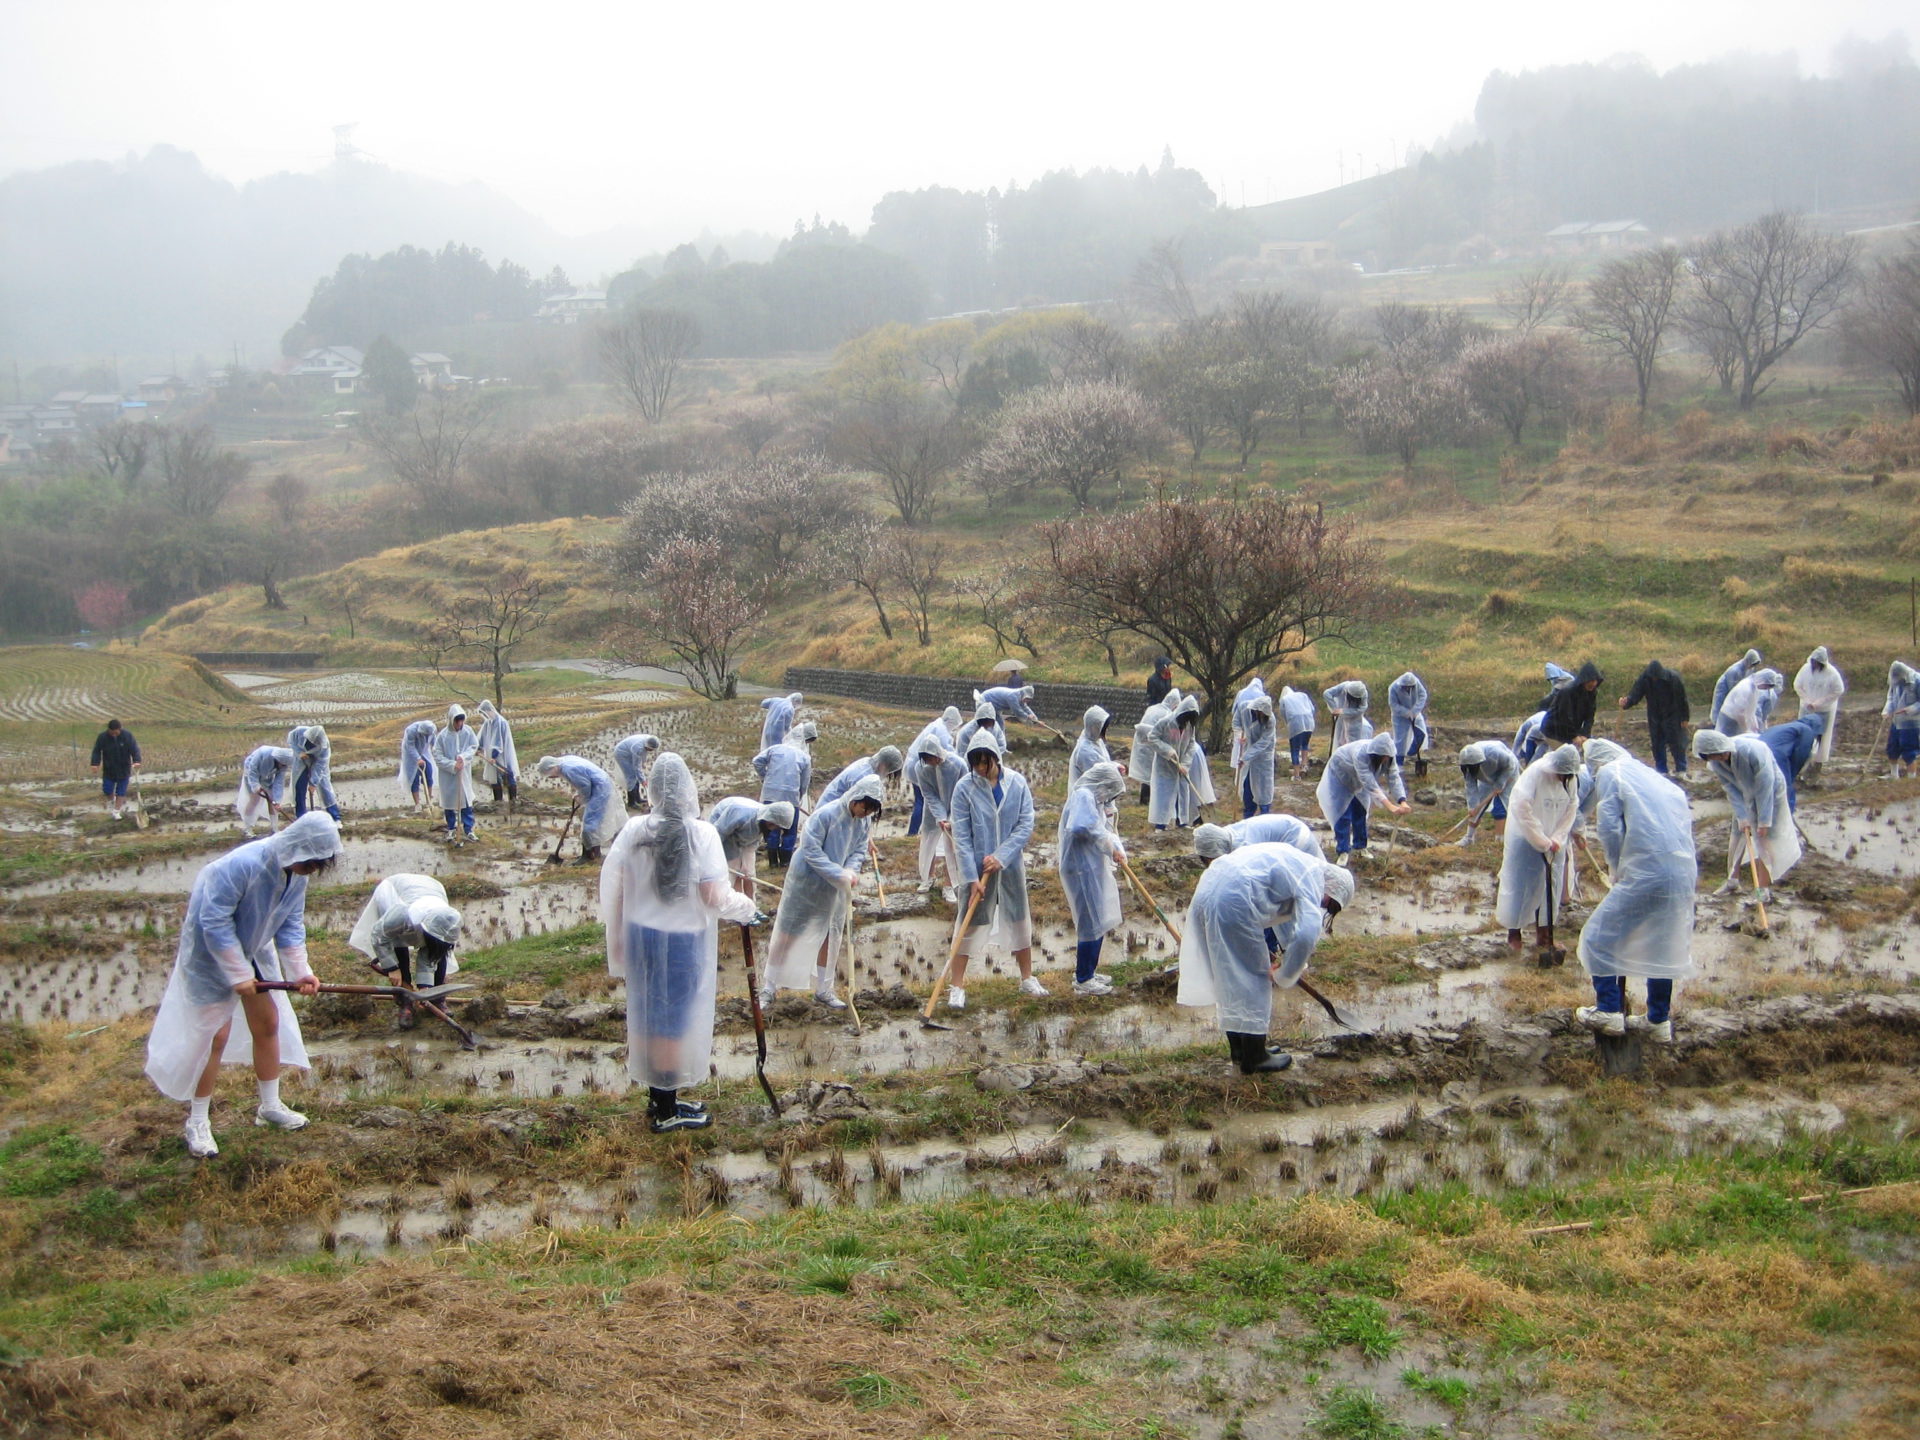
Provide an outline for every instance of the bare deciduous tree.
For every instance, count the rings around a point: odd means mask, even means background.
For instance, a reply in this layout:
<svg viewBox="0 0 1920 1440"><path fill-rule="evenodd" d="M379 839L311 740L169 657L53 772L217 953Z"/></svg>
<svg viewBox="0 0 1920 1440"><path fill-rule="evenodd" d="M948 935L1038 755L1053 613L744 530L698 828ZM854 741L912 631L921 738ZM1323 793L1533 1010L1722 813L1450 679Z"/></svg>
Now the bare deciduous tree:
<svg viewBox="0 0 1920 1440"><path fill-rule="evenodd" d="M972 602L978 610L983 624L993 636L998 654L1005 656L1010 646L1016 646L1037 660L1043 658L1033 631L1039 615L1038 603L1032 591L1030 574L1026 566L1002 564L955 581L955 591Z"/></svg>
<svg viewBox="0 0 1920 1440"><path fill-rule="evenodd" d="M362 417L361 432L367 443L388 464L419 510L453 515L458 513L460 485L466 462L491 429L491 411L474 396L460 391L437 390L424 394L410 410Z"/></svg>
<svg viewBox="0 0 1920 1440"><path fill-rule="evenodd" d="M925 647L931 644L930 615L932 599L944 579L948 553L944 542L916 532L896 532L889 561L890 575L902 594L901 603L913 624L918 645Z"/></svg>
<svg viewBox="0 0 1920 1440"><path fill-rule="evenodd" d="M1473 408L1501 425L1514 445L1520 443L1528 418L1569 405L1577 392L1580 367L1571 339L1562 333L1506 332L1474 341L1455 362L1467 401Z"/></svg>
<svg viewBox="0 0 1920 1440"><path fill-rule="evenodd" d="M565 590L533 574L526 565L513 565L481 583L481 595L461 599L423 629L420 646L430 666L457 693L464 693L443 668L453 654L477 653L490 674L495 705L504 705L503 680L512 671L511 652L549 622Z"/></svg>
<svg viewBox="0 0 1920 1440"><path fill-rule="evenodd" d="M206 520L216 513L252 467L250 461L234 452L220 448L210 423L157 426L151 446L161 475L160 492L167 506L187 519Z"/></svg>
<svg viewBox="0 0 1920 1440"><path fill-rule="evenodd" d="M108 481L117 483L128 493L136 489L147 467L156 430L149 424L117 420L91 433L88 444L101 474Z"/></svg>
<svg viewBox="0 0 1920 1440"><path fill-rule="evenodd" d="M1640 411L1646 409L1679 289L1685 274L1685 261L1678 250L1662 246L1604 262L1589 283L1585 302L1574 311L1574 322L1595 345L1626 360L1634 373Z"/></svg>
<svg viewBox="0 0 1920 1440"><path fill-rule="evenodd" d="M1076 617L1082 630L1104 628L1136 634L1156 645L1200 681L1210 699L1210 746L1222 745L1230 718L1228 701L1245 678L1321 640L1339 639L1383 606L1383 574L1376 547L1356 538L1348 521L1328 520L1322 510L1263 493L1246 500L1167 498L1118 515L1081 515L1045 527L1048 563L1035 597L1056 613Z"/></svg>
<svg viewBox="0 0 1920 1440"><path fill-rule="evenodd" d="M1920 240L1912 240L1902 254L1878 261L1856 300L1843 319L1843 331L1851 359L1892 375L1908 415L1920 415Z"/></svg>
<svg viewBox="0 0 1920 1440"><path fill-rule="evenodd" d="M786 432L791 418L785 408L775 403L770 397L760 403L741 405L724 413L720 422L728 437L747 451L750 459L758 460L766 446Z"/></svg>
<svg viewBox="0 0 1920 1440"><path fill-rule="evenodd" d="M1513 329L1521 335L1530 335L1541 326L1550 324L1571 298L1570 272L1566 265L1554 261L1529 267L1515 276L1510 284L1496 288L1493 298L1496 309L1510 320Z"/></svg>
<svg viewBox="0 0 1920 1440"><path fill-rule="evenodd" d="M1063 488L1080 508L1090 505L1096 487L1109 482L1118 486L1127 463L1151 453L1161 440L1162 426L1145 399L1128 387L1105 382L1087 382L1031 393L1007 405L996 433L968 465L969 473L989 496L1036 484Z"/></svg>
<svg viewBox="0 0 1920 1440"><path fill-rule="evenodd" d="M621 575L634 576L646 568L648 552L670 538L713 541L738 558L743 567L771 578L793 578L808 568L814 544L841 531L861 514L859 493L832 475L818 456L783 455L752 462L734 463L710 470L657 476L625 507L626 523L612 548L612 562Z"/></svg>
<svg viewBox="0 0 1920 1440"><path fill-rule="evenodd" d="M973 445L971 426L945 402L919 390L900 387L877 387L864 398L851 398L835 408L827 420L826 446L834 458L878 477L903 524L913 527L930 519L949 475L967 456Z"/></svg>
<svg viewBox="0 0 1920 1440"><path fill-rule="evenodd" d="M599 359L613 384L649 423L658 423L671 407L684 362L697 350L701 337L697 322L682 312L634 307L600 329L597 339Z"/></svg>
<svg viewBox="0 0 1920 1440"><path fill-rule="evenodd" d="M737 690L735 659L740 644L767 613L765 586L738 579L725 547L713 540L670 538L651 553L643 573L629 590L626 623L610 638L609 649L625 664L662 664L679 670L709 700L729 699Z"/></svg>
<svg viewBox="0 0 1920 1440"><path fill-rule="evenodd" d="M1198 309L1189 284L1181 246L1179 240L1159 240L1150 246L1147 256L1139 262L1134 271L1132 288L1150 306L1180 325L1190 324L1198 319Z"/></svg>
<svg viewBox="0 0 1920 1440"><path fill-rule="evenodd" d="M1345 425L1367 449L1395 453L1410 477L1420 449L1458 437L1471 428L1474 414L1456 367L1451 364L1433 369L1402 369L1377 358L1345 369L1334 381L1335 401Z"/></svg>
<svg viewBox="0 0 1920 1440"><path fill-rule="evenodd" d="M1802 215L1781 211L1709 238L1692 258L1690 284L1679 315L1688 334L1708 355L1721 357L1723 386L1737 387L1739 409L1748 411L1769 385L1762 377L1803 338L1821 327L1840 310L1854 277L1859 244L1853 238L1820 233Z"/></svg>

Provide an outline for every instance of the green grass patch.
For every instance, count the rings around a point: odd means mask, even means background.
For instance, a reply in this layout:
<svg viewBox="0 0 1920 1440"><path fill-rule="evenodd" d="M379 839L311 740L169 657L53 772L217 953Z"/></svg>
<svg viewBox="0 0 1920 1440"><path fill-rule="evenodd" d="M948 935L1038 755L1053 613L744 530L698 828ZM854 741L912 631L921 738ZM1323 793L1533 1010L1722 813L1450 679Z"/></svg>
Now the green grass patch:
<svg viewBox="0 0 1920 1440"><path fill-rule="evenodd" d="M535 984L554 988L579 975L605 972L606 958L604 929L597 921L588 923L463 954L462 970L497 985Z"/></svg>
<svg viewBox="0 0 1920 1440"><path fill-rule="evenodd" d="M41 1125L18 1134L0 1146L0 1194L15 1197L51 1197L96 1177L100 1172L102 1154L98 1147L73 1135L66 1127Z"/></svg>

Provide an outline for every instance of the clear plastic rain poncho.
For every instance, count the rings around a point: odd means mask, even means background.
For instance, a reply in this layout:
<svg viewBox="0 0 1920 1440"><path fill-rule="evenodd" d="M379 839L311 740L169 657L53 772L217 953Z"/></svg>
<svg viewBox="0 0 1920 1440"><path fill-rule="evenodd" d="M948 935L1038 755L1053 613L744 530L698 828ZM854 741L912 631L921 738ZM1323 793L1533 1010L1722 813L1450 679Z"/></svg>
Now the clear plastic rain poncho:
<svg viewBox="0 0 1920 1440"><path fill-rule="evenodd" d="M1800 703L1800 716L1820 715L1826 721L1813 757L1822 765L1830 758L1841 701L1847 688L1844 676L1833 663L1826 646L1814 648L1795 676L1792 686Z"/></svg>
<svg viewBox="0 0 1920 1440"><path fill-rule="evenodd" d="M1309 824L1299 818L1285 814L1266 814L1240 820L1225 826L1206 824L1196 828L1194 840L1196 855L1210 861L1244 847L1257 844L1285 844L1317 858L1324 857L1324 850Z"/></svg>
<svg viewBox="0 0 1920 1440"><path fill-rule="evenodd" d="M850 909L852 889L865 862L871 819L852 815L851 807L862 799L884 805L884 785L878 777L867 776L838 799L821 804L804 823L793 859L787 870L768 952L765 982L772 988L811 989L816 963L834 968ZM826 961L818 960L823 943L826 947Z"/></svg>
<svg viewBox="0 0 1920 1440"><path fill-rule="evenodd" d="M1504 743L1496 741L1472 742L1462 749L1460 757L1466 789L1467 808L1470 814L1489 808L1496 797L1508 797L1522 772L1521 760Z"/></svg>
<svg viewBox="0 0 1920 1440"><path fill-rule="evenodd" d="M392 970L397 964L396 947L421 948L427 935L450 947L458 943L462 923L459 911L449 904L446 888L436 877L402 872L385 878L377 885L347 939L348 946L371 959L384 970ZM446 973L449 977L458 972L458 961L449 956Z"/></svg>
<svg viewBox="0 0 1920 1440"><path fill-rule="evenodd" d="M1393 764L1392 736L1384 734L1338 747L1328 759L1315 793L1328 824L1336 824L1357 798L1370 813L1376 803L1388 799L1399 801L1405 797L1404 783L1397 766ZM1388 763L1377 773L1374 762L1384 757Z"/></svg>
<svg viewBox="0 0 1920 1440"><path fill-rule="evenodd" d="M1277 733L1271 698L1262 694L1249 704L1245 744L1241 757L1242 784L1257 808L1270 808L1274 799Z"/></svg>
<svg viewBox="0 0 1920 1440"><path fill-rule="evenodd" d="M264 818L271 806L280 804L285 783L296 761L295 751L287 747L262 745L254 749L243 762L235 799L236 812L243 827L250 828L257 819ZM262 791L266 793L267 799L260 798Z"/></svg>
<svg viewBox="0 0 1920 1440"><path fill-rule="evenodd" d="M1597 837L1613 882L1584 924L1579 941L1579 957L1589 975L1684 980L1696 972L1691 953L1697 871L1689 800L1684 792L1613 742L1595 739L1586 747L1586 760L1594 774L1594 809Z"/></svg>
<svg viewBox="0 0 1920 1440"><path fill-rule="evenodd" d="M1427 747L1429 737L1425 714L1429 701L1429 692L1415 672L1408 671L1396 678L1389 687L1388 698L1396 757L1403 761L1409 752L1409 746L1424 751Z"/></svg>
<svg viewBox="0 0 1920 1440"><path fill-rule="evenodd" d="M535 768L542 776L564 780L574 792L582 807L580 822L583 845L588 848L604 847L613 841L627 822L628 813L622 796L616 792L614 781L600 766L577 756L542 757Z"/></svg>
<svg viewBox="0 0 1920 1440"><path fill-rule="evenodd" d="M944 714L928 722L909 747L909 755L917 747L920 741L929 740L935 743L944 751L952 752L959 723L959 712L957 707L949 707ZM952 717L952 725L948 723L948 716Z"/></svg>
<svg viewBox="0 0 1920 1440"><path fill-rule="evenodd" d="M1081 785L1069 795L1057 829L1056 867L1074 922L1077 942L1098 941L1122 921L1121 901L1115 871L1116 859L1124 855L1124 848L1110 821L1111 807L1124 791L1126 782L1118 767L1108 760L1090 767Z"/></svg>
<svg viewBox="0 0 1920 1440"><path fill-rule="evenodd" d="M645 781L645 767L648 757L657 755L662 750L662 743L654 734L636 733L623 738L615 743L612 754L625 790L629 792L641 791Z"/></svg>
<svg viewBox="0 0 1920 1440"><path fill-rule="evenodd" d="M976 703L991 704L995 710L1004 734L1004 724L1010 716L1038 726L1044 724L1030 705L1036 691L1033 685L1016 686L997 686L976 693Z"/></svg>
<svg viewBox="0 0 1920 1440"><path fill-rule="evenodd" d="M1149 822L1158 826L1192 823L1202 803L1208 801L1210 786L1203 790L1200 781L1199 748L1196 742L1199 707L1197 699L1187 695L1152 727L1149 738L1152 761Z"/></svg>
<svg viewBox="0 0 1920 1440"><path fill-rule="evenodd" d="M784 741L757 754L751 763L762 782L760 799L764 802L785 801L799 806L811 789L812 759L808 744L817 734L813 722L804 722Z"/></svg>
<svg viewBox="0 0 1920 1440"><path fill-rule="evenodd" d="M1733 688L1762 664L1762 654L1756 649L1749 649L1742 657L1727 668L1717 680L1714 688L1710 710L1710 728L1721 732L1722 707Z"/></svg>
<svg viewBox="0 0 1920 1440"><path fill-rule="evenodd" d="M1316 717L1313 699L1309 693L1284 686L1280 696L1280 714L1289 736L1312 732L1316 727Z"/></svg>
<svg viewBox="0 0 1920 1440"><path fill-rule="evenodd" d="M436 776L437 797L441 809L458 811L471 808L474 802L473 763L478 751L478 736L469 723L463 723L457 730L452 723L455 718L466 719L466 711L457 705L449 708L447 725L437 732L431 750Z"/></svg>
<svg viewBox="0 0 1920 1440"><path fill-rule="evenodd" d="M1575 680L1574 673L1553 662L1545 662L1543 668L1550 687L1550 692L1557 692L1565 688Z"/></svg>
<svg viewBox="0 0 1920 1440"><path fill-rule="evenodd" d="M960 879L969 884L982 877L981 864L989 854L997 857L1003 869L990 876L959 953L975 959L992 942L1012 952L1031 947L1032 931L1024 853L1036 824L1032 794L1023 776L1003 766L996 787L970 771L955 788L951 800L951 825L960 863ZM985 733L975 736L971 753L988 748L999 756L1003 749ZM965 916L964 902L956 920L956 935Z"/></svg>
<svg viewBox="0 0 1920 1440"><path fill-rule="evenodd" d="M1129 779L1136 784L1150 785L1153 761L1152 734L1154 727L1169 714L1182 698L1175 688L1160 702L1148 706L1135 724L1126 770Z"/></svg>
<svg viewBox="0 0 1920 1440"><path fill-rule="evenodd" d="M730 885L720 837L712 825L700 818L697 789L683 759L672 751L661 755L652 770L650 813L627 821L611 845L600 876L600 911L605 930L609 974L626 982L628 1074L632 1083L672 1090L708 1079L717 981L717 922L748 923L757 912L753 902Z"/></svg>
<svg viewBox="0 0 1920 1440"><path fill-rule="evenodd" d="M1729 846L1729 877L1737 876L1748 863L1747 828L1753 828L1760 858L1775 882L1783 878L1797 863L1803 851L1788 799L1786 781L1766 744L1756 736L1729 737L1717 731L1696 731L1694 739L1694 757L1706 760L1725 790L1734 814ZM1757 834L1761 826L1768 828L1765 836Z"/></svg>
<svg viewBox="0 0 1920 1440"><path fill-rule="evenodd" d="M761 700L760 707L766 712L763 722L759 750L764 751L784 741L797 719L797 710L803 699L802 692L792 692L787 695L770 697Z"/></svg>
<svg viewBox="0 0 1920 1440"><path fill-rule="evenodd" d="M964 756L975 735L983 728L993 735L1004 750L1007 738L997 708L990 702L977 698L973 717L961 726L957 734L954 748L957 753Z"/></svg>
<svg viewBox="0 0 1920 1440"><path fill-rule="evenodd" d="M1889 717L1890 728L1913 727L1920 719L1920 673L1904 662L1896 661L1890 665L1887 698L1882 714Z"/></svg>
<svg viewBox="0 0 1920 1440"><path fill-rule="evenodd" d="M1081 736L1075 741L1068 763L1068 794L1072 793L1079 785L1087 769L1096 764L1113 759L1104 738L1111 719L1109 712L1098 704L1088 708L1083 716Z"/></svg>
<svg viewBox="0 0 1920 1440"><path fill-rule="evenodd" d="M858 759L845 766L828 784L821 794L821 803L827 803L847 793L864 778L875 777L884 782L901 772L903 762L900 750L896 746L886 745L870 756Z"/></svg>
<svg viewBox="0 0 1920 1440"><path fill-rule="evenodd" d="M1547 717L1547 711L1543 709L1527 717L1518 728L1511 748L1517 759L1523 764L1530 764L1537 756L1541 741L1540 731Z"/></svg>
<svg viewBox="0 0 1920 1440"><path fill-rule="evenodd" d="M1333 745L1335 749L1363 738L1360 729L1361 723L1367 720L1370 698L1367 686L1361 681L1351 680L1329 687L1323 694L1323 701L1329 714L1333 719Z"/></svg>
<svg viewBox="0 0 1920 1440"><path fill-rule="evenodd" d="M1548 905L1547 879L1549 847L1558 846L1551 859L1554 890L1552 910L1557 924L1563 897L1574 893L1569 839L1579 820L1579 780L1582 766L1578 749L1570 744L1558 747L1528 765L1506 800L1509 811L1495 912L1497 923L1508 930L1547 925Z"/></svg>
<svg viewBox="0 0 1920 1440"><path fill-rule="evenodd" d="M166 1097L190 1101L207 1062L213 1040L223 1027L231 1026L221 1057L222 1064L251 1064L252 1038L233 986L251 979L299 981L312 973L307 960L304 917L307 877L288 873L297 862L328 859L340 853L339 826L322 811L310 811L274 835L250 842L210 862L196 878L187 905L175 961L148 1044L145 1072ZM282 1064L308 1069L308 1060L296 1015L285 992L274 992Z"/></svg>
<svg viewBox="0 0 1920 1440"><path fill-rule="evenodd" d="M432 764L431 749L436 729L431 721L422 720L410 723L404 730L397 779L401 788L411 793L422 762L430 769Z"/></svg>
<svg viewBox="0 0 1920 1440"><path fill-rule="evenodd" d="M1720 723L1716 728L1727 734L1756 734L1765 728L1772 709L1780 694L1783 680L1778 671L1764 668L1754 672L1737 683L1728 693L1719 709Z"/></svg>
<svg viewBox="0 0 1920 1440"><path fill-rule="evenodd" d="M1262 677L1254 676L1234 697L1231 714L1232 738L1229 761L1230 766L1237 774L1241 767L1249 709L1254 699L1267 695Z"/></svg>
<svg viewBox="0 0 1920 1440"><path fill-rule="evenodd" d="M511 725L490 700L482 700L477 708L480 716L479 743L481 780L490 785L504 784L510 779L517 779L519 772L517 754Z"/></svg>
<svg viewBox="0 0 1920 1440"><path fill-rule="evenodd" d="M789 802L765 803L744 797L731 796L714 803L706 817L720 836L724 855L730 870L736 874L751 876L753 872L753 858L763 839L761 824L770 824L780 830L791 828L796 808Z"/></svg>
<svg viewBox="0 0 1920 1440"><path fill-rule="evenodd" d="M910 776L922 791L926 819L919 834L918 871L922 883L931 881L935 856L944 856L948 883L954 883L959 873L958 856L949 827L952 792L967 772L962 759L950 750L943 749L937 740L924 736L915 742L908 761ZM931 767L925 762L930 755L938 762Z"/></svg>
<svg viewBox="0 0 1920 1440"><path fill-rule="evenodd" d="M337 807L337 797L331 780L330 767L331 752L329 739L323 725L294 726L288 733L287 745L296 755L296 777L300 766L305 768L308 785L318 792L322 807Z"/></svg>
<svg viewBox="0 0 1920 1440"><path fill-rule="evenodd" d="M1235 851L1210 863L1197 886L1185 917L1176 1000L1181 1006L1216 1006L1218 1027L1225 1033L1265 1035L1271 1025L1273 988L1296 985L1324 932L1324 902L1330 882L1351 895L1351 875L1286 844L1255 844ZM1265 931L1274 930L1279 947L1279 969L1272 972Z"/></svg>

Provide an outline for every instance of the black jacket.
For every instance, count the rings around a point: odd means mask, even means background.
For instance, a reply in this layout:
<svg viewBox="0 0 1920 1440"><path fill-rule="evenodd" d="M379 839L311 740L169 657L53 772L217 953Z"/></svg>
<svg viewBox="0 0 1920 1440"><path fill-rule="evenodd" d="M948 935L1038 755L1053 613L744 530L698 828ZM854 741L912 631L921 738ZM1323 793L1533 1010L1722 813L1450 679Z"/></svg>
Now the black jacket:
<svg viewBox="0 0 1920 1440"><path fill-rule="evenodd" d="M1690 709L1682 676L1657 661L1650 661L1645 670L1639 675L1625 698L1626 706L1631 708L1645 700L1649 722L1655 724L1666 722L1687 723L1690 719Z"/></svg>
<svg viewBox="0 0 1920 1440"><path fill-rule="evenodd" d="M1589 690L1588 682L1600 682L1604 678L1594 662L1589 661L1583 664L1574 682L1553 694L1548 700L1546 717L1541 726L1541 736L1555 745L1569 743L1578 738L1591 736L1596 707L1597 687Z"/></svg>
<svg viewBox="0 0 1920 1440"><path fill-rule="evenodd" d="M131 731L123 727L116 736L114 732L103 730L95 740L89 764L100 766L102 779L124 780L131 778L131 764L143 760L139 746Z"/></svg>
<svg viewBox="0 0 1920 1440"><path fill-rule="evenodd" d="M1173 687L1171 678L1162 676L1156 671L1149 678L1146 684L1147 703L1150 707L1164 700Z"/></svg>

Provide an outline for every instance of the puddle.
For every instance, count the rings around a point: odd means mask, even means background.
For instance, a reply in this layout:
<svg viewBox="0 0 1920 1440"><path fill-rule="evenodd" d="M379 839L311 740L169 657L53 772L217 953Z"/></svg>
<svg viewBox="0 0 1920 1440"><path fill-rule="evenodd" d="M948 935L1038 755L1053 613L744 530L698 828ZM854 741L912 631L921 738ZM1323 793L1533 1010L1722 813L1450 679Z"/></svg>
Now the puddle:
<svg viewBox="0 0 1920 1440"><path fill-rule="evenodd" d="M1920 875L1920 798L1870 808L1864 811L1835 806L1808 806L1798 811L1797 818L1805 843L1812 849L1847 864L1907 880Z"/></svg>
<svg viewBox="0 0 1920 1440"><path fill-rule="evenodd" d="M0 1020L29 1024L98 1024L158 1005L171 969L171 951L153 965L143 965L138 951L129 944L105 955L54 955L30 961L0 964Z"/></svg>

